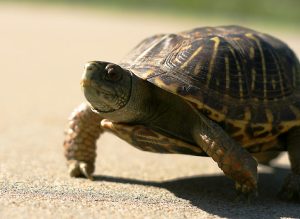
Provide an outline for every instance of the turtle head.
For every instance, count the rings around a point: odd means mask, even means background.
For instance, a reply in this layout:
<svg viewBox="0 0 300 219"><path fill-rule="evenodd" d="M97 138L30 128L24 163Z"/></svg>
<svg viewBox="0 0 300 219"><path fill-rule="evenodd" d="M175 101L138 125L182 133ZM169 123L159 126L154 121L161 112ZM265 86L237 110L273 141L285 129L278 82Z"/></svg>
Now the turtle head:
<svg viewBox="0 0 300 219"><path fill-rule="evenodd" d="M85 66L84 71L82 78L81 83L85 97L91 105L93 110L100 114L105 113L110 113L118 110L124 107L128 102L130 98L131 92L132 80L132 76L131 72L123 68L118 65L112 63L97 61L88 62Z"/></svg>

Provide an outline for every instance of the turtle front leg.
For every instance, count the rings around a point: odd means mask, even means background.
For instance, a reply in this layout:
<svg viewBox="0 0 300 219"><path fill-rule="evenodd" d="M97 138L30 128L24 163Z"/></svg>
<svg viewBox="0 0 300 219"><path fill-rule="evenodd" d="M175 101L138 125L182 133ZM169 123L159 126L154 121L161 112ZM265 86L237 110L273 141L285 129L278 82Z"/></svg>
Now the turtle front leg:
<svg viewBox="0 0 300 219"><path fill-rule="evenodd" d="M300 127L298 127L291 129L287 134L287 149L291 165L291 173L287 176L281 189L279 193L279 197L283 200L289 201L294 200L299 202L300 200Z"/></svg>
<svg viewBox="0 0 300 219"><path fill-rule="evenodd" d="M68 127L65 133L65 139L63 144L64 148L64 154L68 162L68 169L70 176L74 177L78 177L83 176L87 178L92 180L92 174L95 168L94 164L96 156L96 142L103 130L100 125L101 118L97 114L93 112L87 104L83 103L76 108L75 108L71 115L70 115Z"/></svg>
<svg viewBox="0 0 300 219"><path fill-rule="evenodd" d="M236 185L236 189L239 196L246 196L247 200L253 196L257 196L257 163L255 159L240 145L236 142L218 125L204 116L199 113L200 120L196 126L193 133L195 140L204 151L215 161L225 174L227 176L235 181Z"/></svg>

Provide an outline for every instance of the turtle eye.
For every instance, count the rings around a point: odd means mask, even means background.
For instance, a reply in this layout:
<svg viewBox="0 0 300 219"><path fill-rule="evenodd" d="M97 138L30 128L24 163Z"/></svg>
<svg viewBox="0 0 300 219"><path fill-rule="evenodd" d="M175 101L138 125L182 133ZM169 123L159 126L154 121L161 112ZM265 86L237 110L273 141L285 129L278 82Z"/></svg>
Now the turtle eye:
<svg viewBox="0 0 300 219"><path fill-rule="evenodd" d="M108 69L107 73L105 77L107 80L117 82L115 81L119 81L122 77L122 76L121 72L118 71L114 69L109 68L111 69Z"/></svg>

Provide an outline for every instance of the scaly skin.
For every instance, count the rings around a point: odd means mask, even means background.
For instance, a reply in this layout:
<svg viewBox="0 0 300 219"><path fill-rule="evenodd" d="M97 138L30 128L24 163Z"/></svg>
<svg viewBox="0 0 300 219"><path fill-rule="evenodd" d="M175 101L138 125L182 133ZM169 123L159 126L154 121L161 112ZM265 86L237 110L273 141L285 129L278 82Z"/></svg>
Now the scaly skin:
<svg viewBox="0 0 300 219"><path fill-rule="evenodd" d="M65 133L64 148L64 152L66 159L67 157L69 172L70 176L75 177L84 176L92 180L92 174L95 168L94 166L96 155L96 142L100 135L103 131L100 126L101 117L93 112L87 104L83 103L76 108L75 108L70 117L68 127Z"/></svg>

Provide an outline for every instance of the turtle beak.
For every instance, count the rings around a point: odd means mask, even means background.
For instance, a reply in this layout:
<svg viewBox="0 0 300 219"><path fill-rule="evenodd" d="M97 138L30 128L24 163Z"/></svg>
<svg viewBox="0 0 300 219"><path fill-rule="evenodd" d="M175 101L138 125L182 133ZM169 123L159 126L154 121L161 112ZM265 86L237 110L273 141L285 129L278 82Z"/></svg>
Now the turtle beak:
<svg viewBox="0 0 300 219"><path fill-rule="evenodd" d="M84 72L81 79L80 83L81 87L87 87L91 86L92 83L91 82L92 79L94 74L97 72L98 68L96 64L96 62L87 62L89 63L85 64L84 68Z"/></svg>
<svg viewBox="0 0 300 219"><path fill-rule="evenodd" d="M91 81L86 79L82 79L80 82L81 87L84 88L82 87L87 87L91 86Z"/></svg>
<svg viewBox="0 0 300 219"><path fill-rule="evenodd" d="M97 81L99 78L99 67L96 62L88 62L84 67L84 71L80 82L81 88L87 100L90 102L96 101L99 97L100 94L98 90Z"/></svg>
<svg viewBox="0 0 300 219"><path fill-rule="evenodd" d="M102 72L105 72L105 67L109 64L108 62L100 61L91 61L87 63L86 63L84 67L84 71L80 83L82 87L87 87L92 85L93 83L93 81L101 81L102 76L101 75Z"/></svg>

